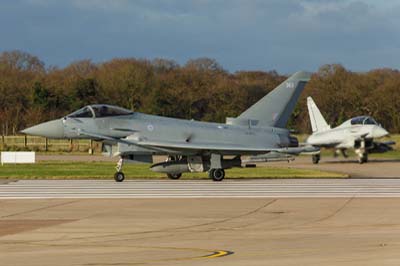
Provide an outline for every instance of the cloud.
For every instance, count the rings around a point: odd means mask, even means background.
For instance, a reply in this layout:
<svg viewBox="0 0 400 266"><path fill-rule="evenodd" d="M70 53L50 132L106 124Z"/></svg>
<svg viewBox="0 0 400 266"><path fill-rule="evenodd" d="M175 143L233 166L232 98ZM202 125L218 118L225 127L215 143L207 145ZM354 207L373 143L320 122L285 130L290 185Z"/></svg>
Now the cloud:
<svg viewBox="0 0 400 266"><path fill-rule="evenodd" d="M71 5L79 9L84 9L88 10L99 9L105 10L111 12L119 11L120 12L125 11L131 7L133 6L134 1L122 0L83 0L85 1L79 0L72 0Z"/></svg>
<svg viewBox="0 0 400 266"><path fill-rule="evenodd" d="M184 63L187 59L202 56L214 57L226 68L232 71L243 69L262 69L267 70L275 68L279 71L290 72L299 69L314 70L323 64L339 62L355 70L365 70L379 66L395 67L400 58L400 19L398 15L400 8L398 1L348 0L203 0L192 1L186 0L86 0L82 1L76 0L8 0L0 2L0 34L8 38L2 38L0 50L20 49L35 53L50 64L65 65L73 60L90 57L95 61L106 60L116 56L122 57L131 56L144 58L165 57Z"/></svg>

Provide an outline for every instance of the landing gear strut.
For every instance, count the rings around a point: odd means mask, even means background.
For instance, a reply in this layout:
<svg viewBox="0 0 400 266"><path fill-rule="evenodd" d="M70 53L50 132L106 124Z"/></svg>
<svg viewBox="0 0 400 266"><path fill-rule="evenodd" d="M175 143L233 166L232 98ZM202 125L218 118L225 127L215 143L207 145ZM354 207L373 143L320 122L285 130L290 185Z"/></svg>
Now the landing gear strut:
<svg viewBox="0 0 400 266"><path fill-rule="evenodd" d="M118 162L116 168L117 172L114 174L114 178L116 182L120 182L124 181L125 177L123 172L122 171L123 162L123 158L121 157Z"/></svg>
<svg viewBox="0 0 400 266"><path fill-rule="evenodd" d="M360 144L360 148L356 150L356 154L358 155L358 161L360 164L367 163L368 161L368 154L365 147L366 146L365 141L365 139L362 139Z"/></svg>
<svg viewBox="0 0 400 266"><path fill-rule="evenodd" d="M312 160L313 164L318 164L320 160L320 154L314 154L316 155L312 155Z"/></svg>
<svg viewBox="0 0 400 266"><path fill-rule="evenodd" d="M209 177L214 181L222 181L224 179L225 175L225 171L222 169L210 169L209 172Z"/></svg>
<svg viewBox="0 0 400 266"><path fill-rule="evenodd" d="M368 154L369 153L365 152L358 155L358 161L360 164L367 163L368 161Z"/></svg>
<svg viewBox="0 0 400 266"><path fill-rule="evenodd" d="M182 173L167 173L167 177L170 179L175 180L179 179L182 175ZM167 160L165 161L168 162L173 162L181 160L183 158L180 156L168 156Z"/></svg>
<svg viewBox="0 0 400 266"><path fill-rule="evenodd" d="M225 172L223 168L222 167L222 159L223 161L222 155L218 154L211 154L210 163L209 177L214 181L221 181L223 180L225 176Z"/></svg>

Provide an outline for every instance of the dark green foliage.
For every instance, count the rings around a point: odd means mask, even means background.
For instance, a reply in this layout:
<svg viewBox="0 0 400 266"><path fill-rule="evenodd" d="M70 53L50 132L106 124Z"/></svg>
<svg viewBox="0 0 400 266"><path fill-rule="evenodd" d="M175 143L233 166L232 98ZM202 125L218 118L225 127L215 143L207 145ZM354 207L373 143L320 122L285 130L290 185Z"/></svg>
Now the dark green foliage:
<svg viewBox="0 0 400 266"><path fill-rule="evenodd" d="M42 86L40 82L35 82L33 88L33 104L44 109L48 109L50 105L49 102L49 100L51 97L50 91Z"/></svg>
<svg viewBox="0 0 400 266"><path fill-rule="evenodd" d="M101 97L100 98L98 86L96 80L92 78L88 78L86 79L78 79L75 84L73 91L73 97L72 108L77 109L81 107L89 104L98 103Z"/></svg>

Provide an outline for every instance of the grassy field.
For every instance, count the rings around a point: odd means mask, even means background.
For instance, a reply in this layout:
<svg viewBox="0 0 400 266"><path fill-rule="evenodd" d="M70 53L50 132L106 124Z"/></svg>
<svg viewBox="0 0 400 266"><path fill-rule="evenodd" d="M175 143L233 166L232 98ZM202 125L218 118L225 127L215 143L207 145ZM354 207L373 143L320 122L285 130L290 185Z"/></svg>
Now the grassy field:
<svg viewBox="0 0 400 266"><path fill-rule="evenodd" d="M112 179L115 171L115 163L101 162L55 162L40 162L36 164L32 164L14 165L8 164L0 167L0 178L3 179ZM226 178L233 178L237 179L244 178L343 178L347 177L346 175L315 170L268 167L260 167L256 168L237 168L226 170ZM145 164L126 164L123 171L127 179L166 179L165 174L155 173L149 170L149 165ZM183 175L182 179L208 179L207 173L187 173Z"/></svg>

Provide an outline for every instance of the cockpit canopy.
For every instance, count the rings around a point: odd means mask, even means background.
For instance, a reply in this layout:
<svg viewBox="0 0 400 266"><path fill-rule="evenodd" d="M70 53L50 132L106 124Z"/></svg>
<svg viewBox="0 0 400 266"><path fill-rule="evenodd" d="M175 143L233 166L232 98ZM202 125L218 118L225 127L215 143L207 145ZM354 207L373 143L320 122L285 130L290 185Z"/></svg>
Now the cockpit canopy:
<svg viewBox="0 0 400 266"><path fill-rule="evenodd" d="M351 125L378 125L378 124L372 117L368 116L359 116L351 119Z"/></svg>
<svg viewBox="0 0 400 266"><path fill-rule="evenodd" d="M69 115L68 116L68 117L77 118L96 118L107 117L120 116L133 114L135 112L120 107L102 104L95 104L97 105L92 105L86 106L76 111Z"/></svg>

